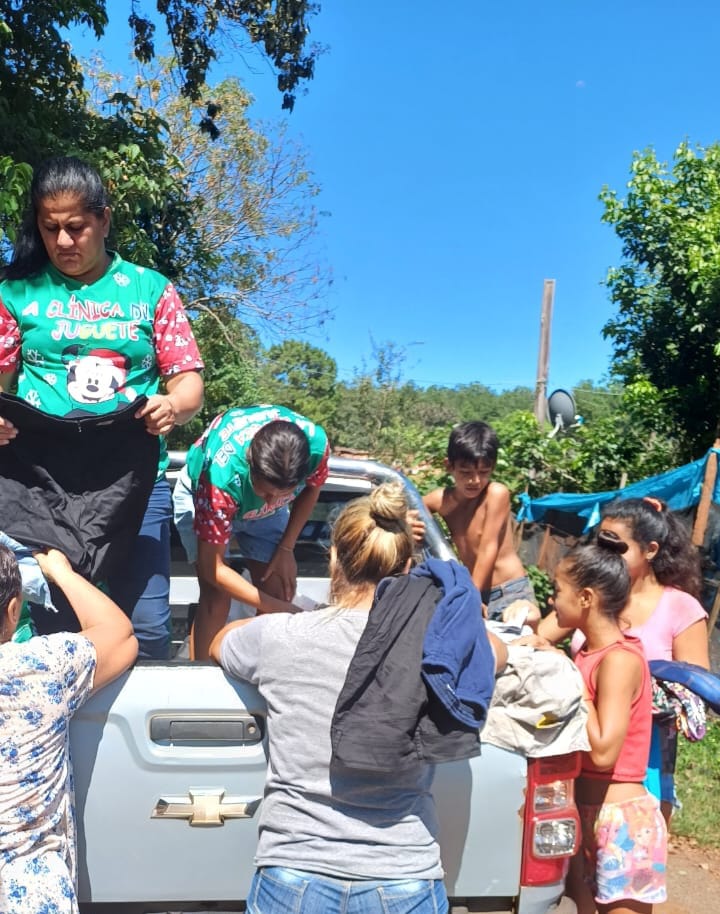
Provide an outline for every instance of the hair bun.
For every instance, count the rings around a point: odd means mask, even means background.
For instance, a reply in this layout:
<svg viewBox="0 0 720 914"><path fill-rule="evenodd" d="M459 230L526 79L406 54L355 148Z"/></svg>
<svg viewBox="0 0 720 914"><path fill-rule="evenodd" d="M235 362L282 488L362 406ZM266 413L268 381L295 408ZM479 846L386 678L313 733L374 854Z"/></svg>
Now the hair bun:
<svg viewBox="0 0 720 914"><path fill-rule="evenodd" d="M624 554L629 548L627 543L622 540L612 531L602 529L598 532L597 539L597 545L609 551L619 555Z"/></svg>
<svg viewBox="0 0 720 914"><path fill-rule="evenodd" d="M372 519L381 527L395 526L400 521L404 522L407 514L408 504L403 486L399 483L392 482L382 484L372 490L369 496L369 508Z"/></svg>

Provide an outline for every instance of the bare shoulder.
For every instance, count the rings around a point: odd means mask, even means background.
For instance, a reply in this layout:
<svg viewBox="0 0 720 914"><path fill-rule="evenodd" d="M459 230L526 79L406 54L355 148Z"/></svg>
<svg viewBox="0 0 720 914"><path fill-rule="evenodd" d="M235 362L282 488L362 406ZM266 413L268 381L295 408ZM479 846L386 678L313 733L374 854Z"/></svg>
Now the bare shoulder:
<svg viewBox="0 0 720 914"><path fill-rule="evenodd" d="M509 513L510 509L510 493L508 488L504 484L493 481L489 483L486 491L484 501L488 512L492 514Z"/></svg>
<svg viewBox="0 0 720 914"><path fill-rule="evenodd" d="M447 509L448 503L447 495L450 490L440 487L433 490L422 497L423 502L426 508L431 512L443 515Z"/></svg>
<svg viewBox="0 0 720 914"><path fill-rule="evenodd" d="M505 502L509 503L510 499L510 493L508 487L498 481L492 481L488 484L487 491L487 499L496 502Z"/></svg>
<svg viewBox="0 0 720 914"><path fill-rule="evenodd" d="M606 689L609 683L616 689L635 688L642 678L644 661L639 655L628 650L616 650L609 650L600 662L597 673L598 680Z"/></svg>

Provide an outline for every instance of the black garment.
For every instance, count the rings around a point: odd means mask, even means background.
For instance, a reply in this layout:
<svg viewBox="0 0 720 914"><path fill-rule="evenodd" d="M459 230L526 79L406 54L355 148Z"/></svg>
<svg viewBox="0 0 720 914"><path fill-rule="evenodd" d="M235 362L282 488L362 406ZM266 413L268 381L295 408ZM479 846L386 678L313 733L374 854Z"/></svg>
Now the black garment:
<svg viewBox="0 0 720 914"><path fill-rule="evenodd" d="M351 768L378 771L394 771L424 762L432 763L468 758L480 754L479 730L456 721L422 680L421 669L426 630L443 592L429 577L401 575L380 581L367 624L358 644L337 702L331 728L332 762Z"/></svg>
<svg viewBox="0 0 720 914"><path fill-rule="evenodd" d="M106 415L77 418L54 417L11 395L0 394L0 415L13 423L19 432L16 438L0 449L0 528L24 545L41 548L58 548L66 554L75 570L96 582L105 579L112 571L120 569L131 544L137 535L157 473L159 454L159 439L146 431L144 420L135 419L134 414L147 402L144 396L123 409Z"/></svg>

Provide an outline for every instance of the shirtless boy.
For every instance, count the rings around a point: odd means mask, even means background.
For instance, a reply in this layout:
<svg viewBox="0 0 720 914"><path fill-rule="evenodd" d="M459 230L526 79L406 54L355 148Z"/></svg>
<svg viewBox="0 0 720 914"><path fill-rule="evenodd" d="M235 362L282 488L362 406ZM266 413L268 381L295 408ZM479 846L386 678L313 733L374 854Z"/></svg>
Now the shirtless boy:
<svg viewBox="0 0 720 914"><path fill-rule="evenodd" d="M480 591L490 619L500 619L508 606L518 600L526 600L530 603L527 622L534 626L540 618L532 586L513 544L510 510L510 495L507 487L490 479L497 461L498 441L495 431L484 422L474 421L461 424L452 430L448 444L446 466L454 481L454 486L436 489L422 498L428 510L439 515L445 521L461 562L471 571L473 581Z"/></svg>

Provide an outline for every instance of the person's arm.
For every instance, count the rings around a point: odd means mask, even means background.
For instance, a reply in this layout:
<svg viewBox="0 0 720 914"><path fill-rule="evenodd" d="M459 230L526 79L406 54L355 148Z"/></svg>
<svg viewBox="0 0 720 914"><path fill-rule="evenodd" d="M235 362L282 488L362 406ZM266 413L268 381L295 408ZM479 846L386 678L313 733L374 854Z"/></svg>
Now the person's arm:
<svg viewBox="0 0 720 914"><path fill-rule="evenodd" d="M442 502L443 492L443 488L437 488L432 491L422 496L422 500L425 506L430 513L440 513Z"/></svg>
<svg viewBox="0 0 720 914"><path fill-rule="evenodd" d="M15 370L4 372L0 372L0 391L7 393L12 387L15 382L17 375L17 371Z"/></svg>
<svg viewBox="0 0 720 914"><path fill-rule="evenodd" d="M166 394L157 393L149 397L145 406L136 413L136 418L144 418L148 432L155 435L167 435L177 425L185 424L199 411L203 404L204 386L201 374L196 371L185 371L171 376L165 379Z"/></svg>
<svg viewBox="0 0 720 914"><path fill-rule="evenodd" d="M496 675L502 672L507 664L508 654L508 650L506 644L492 632L486 632L495 658L495 671Z"/></svg>
<svg viewBox="0 0 720 914"><path fill-rule="evenodd" d="M494 568L505 531L510 519L510 497L508 489L504 486L497 483L491 483L488 489L486 497L486 513L481 535L477 548L477 553L472 571L472 579L478 589L482 592L490 589Z"/></svg>
<svg viewBox="0 0 720 914"><path fill-rule="evenodd" d="M426 532L426 526L420 515L419 509L409 509L406 514L406 521L411 531L414 542L418 545L422 544L424 540Z"/></svg>
<svg viewBox="0 0 720 914"><path fill-rule="evenodd" d="M199 577L214 587L220 589L235 599L253 606L261 612L291 612L296 610L291 603L282 601L263 592L225 563L226 544L214 544L198 539L197 573Z"/></svg>
<svg viewBox="0 0 720 914"><path fill-rule="evenodd" d="M538 623L537 634L551 644L556 644L573 634L574 629L569 628L563 628L558 623L556 611L553 609Z"/></svg>
<svg viewBox="0 0 720 914"><path fill-rule="evenodd" d="M672 647L672 654L673 660L689 662L710 670L709 643L707 625L705 619L700 619L687 627L673 638Z"/></svg>
<svg viewBox="0 0 720 914"><path fill-rule="evenodd" d="M597 670L596 696L595 703L587 700L588 712L587 733L591 748L590 757L594 765L603 770L611 769L619 757L629 727L632 702L642 679L642 661L625 650L613 650L601 661Z"/></svg>
<svg viewBox="0 0 720 914"><path fill-rule="evenodd" d="M211 643L209 651L210 658L221 666L221 655L222 643L226 635L232 630L243 626L253 620L251 618L247 618L233 621L222 628L214 637Z"/></svg>
<svg viewBox="0 0 720 914"><path fill-rule="evenodd" d="M18 432L17 428L7 419L0 417L0 446L6 445L17 436ZM0 392L7 392L11 389L16 377L16 371L4 372L0 374Z"/></svg>
<svg viewBox="0 0 720 914"><path fill-rule="evenodd" d="M287 526L261 579L264 583L272 574L277 575L281 580L282 593L286 600L292 600L296 590L297 566L294 554L294 549L297 539L310 516L318 500L320 492L320 487L312 486L306 486L296 498L291 507Z"/></svg>
<svg viewBox="0 0 720 914"><path fill-rule="evenodd" d="M0 392L9 393L17 379L19 365L21 357L21 337L20 330L16 321L0 297L0 353L2 360L0 367ZM3 434L3 426L16 431L14 426L7 420L0 419L0 444L7 444L8 436Z"/></svg>
<svg viewBox="0 0 720 914"><path fill-rule="evenodd" d="M35 556L45 577L56 584L66 596L80 623L82 635L93 643L96 653L96 668L93 683L93 692L112 681L128 669L137 658L138 646L130 619L113 601L73 570L67 558L57 550L52 549L45 553L36 553Z"/></svg>
<svg viewBox="0 0 720 914"><path fill-rule="evenodd" d="M413 539L416 544L422 544L424 540L426 532L426 526L420 515L419 510L412 509L407 512L407 521L412 531ZM430 514L440 514L443 492L443 488L438 488L427 494L422 497L423 504Z"/></svg>

